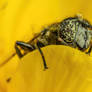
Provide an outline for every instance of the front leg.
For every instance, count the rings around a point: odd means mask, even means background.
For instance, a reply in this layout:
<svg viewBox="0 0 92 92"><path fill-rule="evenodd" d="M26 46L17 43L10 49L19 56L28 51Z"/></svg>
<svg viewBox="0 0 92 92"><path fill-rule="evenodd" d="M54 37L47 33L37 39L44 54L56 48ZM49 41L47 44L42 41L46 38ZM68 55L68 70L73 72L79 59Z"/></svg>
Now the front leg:
<svg viewBox="0 0 92 92"><path fill-rule="evenodd" d="M22 58L24 55L27 54L27 52L33 51L35 48L35 47L29 44L28 43L22 42L21 41L18 41L15 43L15 50L16 50L16 52L19 57L19 58ZM23 50L23 52L21 50ZM24 53L23 53L24 52Z"/></svg>
<svg viewBox="0 0 92 92"><path fill-rule="evenodd" d="M40 48L40 47L44 47L44 45L42 43L38 42L37 41L36 45L31 45L27 43L19 41L17 41L15 45L16 52L19 57L20 58L21 58L26 54L31 51L35 50L37 48L39 51L42 57L44 66L44 69L48 69L45 59L44 55L41 49ZM24 50L24 53L22 53L20 49Z"/></svg>

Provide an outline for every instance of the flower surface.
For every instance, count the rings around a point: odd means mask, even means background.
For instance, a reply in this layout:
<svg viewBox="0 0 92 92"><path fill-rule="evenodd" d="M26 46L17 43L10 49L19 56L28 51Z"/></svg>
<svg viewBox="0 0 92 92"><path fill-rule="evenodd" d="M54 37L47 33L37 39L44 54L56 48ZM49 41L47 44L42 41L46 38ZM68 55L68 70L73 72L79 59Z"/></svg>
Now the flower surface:
<svg viewBox="0 0 92 92"><path fill-rule="evenodd" d="M90 56L85 54L85 53L67 46L49 46L42 48L42 50L45 56L47 64L49 68L45 71L43 71L43 66L42 59L38 51L36 50L28 54L20 60L16 55L10 59L6 62L7 58L11 56L15 52L14 45L17 40L25 41L26 42L33 38L35 33L37 33L41 31L44 27L49 25L50 24L60 21L65 18L76 15L77 14L82 14L83 17L90 21L91 25L92 23L92 12L91 14L92 8L92 0L0 0L0 52L0 92L92 92L92 58L90 54Z"/></svg>

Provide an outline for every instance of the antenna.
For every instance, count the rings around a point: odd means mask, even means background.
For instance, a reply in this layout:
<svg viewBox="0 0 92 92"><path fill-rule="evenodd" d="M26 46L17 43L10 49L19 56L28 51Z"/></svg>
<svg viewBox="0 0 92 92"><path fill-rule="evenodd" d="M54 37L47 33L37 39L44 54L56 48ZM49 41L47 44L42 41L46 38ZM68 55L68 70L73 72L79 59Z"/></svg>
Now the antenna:
<svg viewBox="0 0 92 92"><path fill-rule="evenodd" d="M7 59L3 61L4 62L0 64L0 68L1 67L7 63L8 63L10 59L14 57L16 54L16 52L15 52L11 54Z"/></svg>

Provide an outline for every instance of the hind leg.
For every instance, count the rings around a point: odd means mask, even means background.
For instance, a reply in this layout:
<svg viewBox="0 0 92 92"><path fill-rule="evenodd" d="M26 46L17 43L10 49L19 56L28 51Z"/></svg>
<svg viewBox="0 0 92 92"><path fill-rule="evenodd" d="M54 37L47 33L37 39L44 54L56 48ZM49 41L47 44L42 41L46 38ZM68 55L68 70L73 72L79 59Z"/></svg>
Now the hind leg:
<svg viewBox="0 0 92 92"><path fill-rule="evenodd" d="M91 45L88 51L88 52L85 53L90 55L92 48L92 47Z"/></svg>

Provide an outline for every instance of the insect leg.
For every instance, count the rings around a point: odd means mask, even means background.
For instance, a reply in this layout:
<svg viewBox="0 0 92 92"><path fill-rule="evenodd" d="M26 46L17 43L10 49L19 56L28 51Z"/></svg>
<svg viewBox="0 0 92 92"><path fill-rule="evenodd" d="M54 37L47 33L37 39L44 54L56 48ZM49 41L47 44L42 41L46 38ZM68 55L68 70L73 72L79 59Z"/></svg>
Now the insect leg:
<svg viewBox="0 0 92 92"><path fill-rule="evenodd" d="M19 48L18 48L17 44L15 44L15 48L16 52L19 57L19 58L23 57L23 54L21 53Z"/></svg>
<svg viewBox="0 0 92 92"><path fill-rule="evenodd" d="M19 58L22 58L26 53L34 50L35 48L35 47L27 43L19 41L17 41L15 45L15 49L17 54L18 54ZM24 50L24 53L21 52L20 48Z"/></svg>
<svg viewBox="0 0 92 92"><path fill-rule="evenodd" d="M88 52L85 53L90 55L92 48L92 47L91 45L88 51Z"/></svg>
<svg viewBox="0 0 92 92"><path fill-rule="evenodd" d="M30 44L19 41L17 41L15 45L16 53L18 54L19 58L21 58L26 54L22 54L19 48L19 47L23 49L24 51L28 50L29 52L34 50L35 48L36 50L35 46L30 45ZM40 48L41 47L43 47L41 43L39 42L37 42L36 46L40 53L42 57L45 70L46 69L48 69L45 59L43 53Z"/></svg>
<svg viewBox="0 0 92 92"><path fill-rule="evenodd" d="M40 53L42 57L44 66L44 69L48 69L45 58L43 53L40 47L41 43L39 42L37 42L36 46Z"/></svg>

